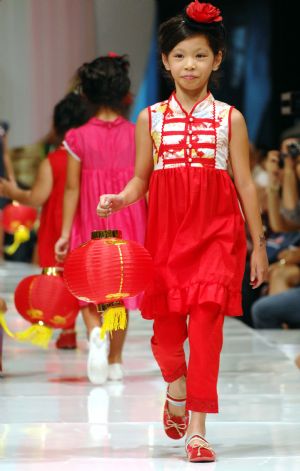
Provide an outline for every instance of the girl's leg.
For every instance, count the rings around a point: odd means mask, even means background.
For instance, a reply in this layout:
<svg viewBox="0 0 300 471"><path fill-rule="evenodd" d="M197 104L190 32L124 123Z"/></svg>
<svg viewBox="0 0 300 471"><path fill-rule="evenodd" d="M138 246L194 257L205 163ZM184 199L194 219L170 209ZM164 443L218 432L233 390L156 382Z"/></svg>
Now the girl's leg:
<svg viewBox="0 0 300 471"><path fill-rule="evenodd" d="M187 317L176 314L166 316L162 316L155 319L153 327L154 333L151 343L153 354L161 370L164 379L169 385L169 392L171 396L177 399L185 399L186 395L186 362L184 349L183 345L187 337ZM173 415L180 416L184 416L185 412L185 406L175 406L169 403L169 412Z"/></svg>
<svg viewBox="0 0 300 471"><path fill-rule="evenodd" d="M89 340L89 350L87 366L87 376L92 383L100 385L105 383L108 376L108 371L107 350L106 341L100 338L100 328L101 322L100 315L98 314L94 305L90 305L82 309L83 318L85 322Z"/></svg>
<svg viewBox="0 0 300 471"><path fill-rule="evenodd" d="M95 306L91 304L87 306L82 308L82 314L83 318L87 331L88 338L89 336L94 327L100 327L101 325L101 319L100 315L97 311Z"/></svg>
<svg viewBox="0 0 300 471"><path fill-rule="evenodd" d="M122 353L127 331L127 327L125 330L119 330L113 332L110 338L110 347L109 351L108 360L110 364L115 363L122 363ZM82 311L83 318L87 329L88 336L89 336L94 327L101 327L101 317L99 313L97 313L96 307L91 304L88 306L83 308ZM127 314L127 324L128 322L128 312Z"/></svg>
<svg viewBox="0 0 300 471"><path fill-rule="evenodd" d="M217 379L218 379L220 356L223 342L223 328L224 316L220 312L220 307L214 303L206 303L199 306L196 306L191 309L188 329L190 349L190 354L187 377L187 409L191 411L191 416L189 426L187 432L187 436L197 433L205 437L205 427L206 413L218 413Z"/></svg>
<svg viewBox="0 0 300 471"><path fill-rule="evenodd" d="M126 329L122 330L121 329L113 332L112 333L110 337L110 345L108 359L109 364L121 364L122 362L122 354L125 341L127 332L129 316L128 315L128 311L126 311L127 321L127 325Z"/></svg>

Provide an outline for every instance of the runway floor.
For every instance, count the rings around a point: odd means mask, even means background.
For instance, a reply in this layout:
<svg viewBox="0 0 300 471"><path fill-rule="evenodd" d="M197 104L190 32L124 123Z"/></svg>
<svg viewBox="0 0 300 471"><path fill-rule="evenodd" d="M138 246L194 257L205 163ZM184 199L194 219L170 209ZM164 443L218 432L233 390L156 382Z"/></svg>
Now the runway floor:
<svg viewBox="0 0 300 471"><path fill-rule="evenodd" d="M186 463L183 440L175 442L164 435L161 419L165 387L150 350L151 322L142 320L138 313L132 313L124 358L126 376L124 382L109 382L103 387L94 387L86 378L87 347L85 330L80 318L78 322L79 348L75 351L58 351L53 342L47 351L15 342L8 337L4 338L4 375L0 382L0 471L73 470L169 471L187 470L199 467L206 471L300 471L300 372L292 361L296 351L300 350L300 331L253 331L236 319L226 319L224 344L219 384L220 414L209 416L207 436L215 448L218 458L217 463L197 464ZM13 306L13 291L19 280L37 270L20 263L7 263L0 267L0 296L4 296L10 306L6 320L13 331L29 325L18 316Z"/></svg>

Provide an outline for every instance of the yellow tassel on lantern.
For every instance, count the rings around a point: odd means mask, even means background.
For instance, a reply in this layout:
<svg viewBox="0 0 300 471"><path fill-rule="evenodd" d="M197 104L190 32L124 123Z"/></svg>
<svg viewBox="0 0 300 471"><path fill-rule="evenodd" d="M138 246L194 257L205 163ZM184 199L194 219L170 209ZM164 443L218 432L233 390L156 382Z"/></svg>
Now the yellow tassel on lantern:
<svg viewBox="0 0 300 471"><path fill-rule="evenodd" d="M104 339L106 333L118 330L125 330L127 325L127 320L126 309L122 303L116 302L117 303L104 304L97 306L97 310L102 313L103 318L103 322L100 335L101 339Z"/></svg>
<svg viewBox="0 0 300 471"><path fill-rule="evenodd" d="M14 234L14 242L9 246L4 249L5 253L9 255L13 255L17 250L22 243L27 242L30 238L30 232L26 226L22 225L20 225Z"/></svg>
<svg viewBox="0 0 300 471"><path fill-rule="evenodd" d="M9 328L4 317L4 313L0 312L0 324L7 335L16 340L22 342L28 342L39 347L47 349L50 341L52 337L53 329L44 325L41 321L39 323L32 325L24 331L20 332L13 333Z"/></svg>

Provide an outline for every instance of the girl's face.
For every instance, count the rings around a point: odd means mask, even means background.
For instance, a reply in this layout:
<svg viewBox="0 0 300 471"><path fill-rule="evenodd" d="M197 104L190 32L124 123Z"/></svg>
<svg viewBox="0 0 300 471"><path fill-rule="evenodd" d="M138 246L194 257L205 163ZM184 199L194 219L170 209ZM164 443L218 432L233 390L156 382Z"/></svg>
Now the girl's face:
<svg viewBox="0 0 300 471"><path fill-rule="evenodd" d="M215 56L210 46L206 37L202 35L195 35L180 42L175 46L167 56L163 53L162 58L166 70L170 71L176 86L187 91L195 91L200 90L206 87L212 71L218 70L222 60L222 55L221 51Z"/></svg>

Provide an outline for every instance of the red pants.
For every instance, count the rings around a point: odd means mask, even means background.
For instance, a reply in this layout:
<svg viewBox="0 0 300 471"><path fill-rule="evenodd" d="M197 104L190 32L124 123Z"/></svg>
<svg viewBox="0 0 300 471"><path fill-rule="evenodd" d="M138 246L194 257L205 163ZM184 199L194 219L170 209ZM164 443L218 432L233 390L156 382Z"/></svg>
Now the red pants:
<svg viewBox="0 0 300 471"><path fill-rule="evenodd" d="M156 318L153 325L154 335L151 340L153 354L161 370L164 380L169 383L174 381L184 375L187 379L187 409L192 411L206 413L218 413L218 403L217 386L220 357L223 341L223 329L224 315L220 313L219 306L213 303L206 303L192 308L189 316L175 314ZM190 352L187 368L183 344L188 337Z"/></svg>

